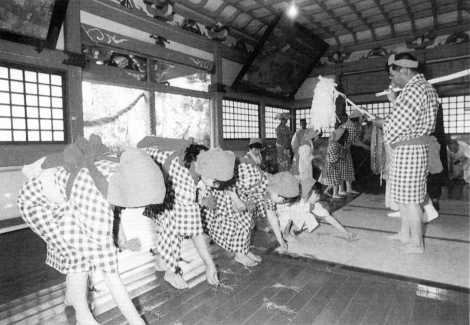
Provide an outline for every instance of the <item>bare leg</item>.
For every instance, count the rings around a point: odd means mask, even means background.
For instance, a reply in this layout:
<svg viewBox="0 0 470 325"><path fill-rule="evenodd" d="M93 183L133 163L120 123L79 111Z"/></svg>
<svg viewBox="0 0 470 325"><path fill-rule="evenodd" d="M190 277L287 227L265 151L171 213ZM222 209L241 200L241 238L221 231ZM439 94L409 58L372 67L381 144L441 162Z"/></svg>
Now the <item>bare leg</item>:
<svg viewBox="0 0 470 325"><path fill-rule="evenodd" d="M130 325L144 325L145 323L140 316L132 302L126 289L120 278L119 273L104 273L104 278L105 282L115 301L118 307Z"/></svg>
<svg viewBox="0 0 470 325"><path fill-rule="evenodd" d="M65 304L71 304L74 308L77 321L77 324L84 325L98 325L98 323L93 316L88 306L87 296L88 272L82 272L80 273L68 273L66 277L66 291Z"/></svg>
<svg viewBox="0 0 470 325"><path fill-rule="evenodd" d="M194 236L193 235L192 240L197 250L199 255L204 262L206 266L206 275L208 283L212 285L218 285L219 283L216 266L209 252L206 241L204 235L200 235Z"/></svg>
<svg viewBox="0 0 470 325"><path fill-rule="evenodd" d="M340 185L334 185L333 188L333 193L332 197L335 198L342 198L339 194L338 192Z"/></svg>
<svg viewBox="0 0 470 325"><path fill-rule="evenodd" d="M327 216L322 216L322 218L335 228L335 229L349 239L353 239L355 238L355 234L349 232L331 215L325 215Z"/></svg>
<svg viewBox="0 0 470 325"><path fill-rule="evenodd" d="M282 249L287 249L287 244L286 242L282 236L279 223L277 216L275 212L271 210L267 210L267 215L268 221L273 231L278 242Z"/></svg>
<svg viewBox="0 0 470 325"><path fill-rule="evenodd" d="M399 204L400 209L399 211L401 218L401 225L400 230L398 233L388 236L389 239L394 240L398 240L402 242L403 243L408 243L410 240L411 232L410 227L410 223L408 215L407 216L408 212L405 204Z"/></svg>
<svg viewBox="0 0 470 325"><path fill-rule="evenodd" d="M407 253L423 253L424 251L423 235L422 226L422 211L420 205L417 203L409 203L404 206L407 212L406 217L409 221L410 237L410 241L408 246L406 250Z"/></svg>

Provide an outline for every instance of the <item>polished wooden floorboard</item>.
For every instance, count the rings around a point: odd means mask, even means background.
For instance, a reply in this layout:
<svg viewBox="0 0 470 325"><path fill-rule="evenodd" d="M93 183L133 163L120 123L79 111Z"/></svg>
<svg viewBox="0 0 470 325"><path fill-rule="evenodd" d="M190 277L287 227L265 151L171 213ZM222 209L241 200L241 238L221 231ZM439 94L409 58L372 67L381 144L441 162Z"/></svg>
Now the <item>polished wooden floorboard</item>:
<svg viewBox="0 0 470 325"><path fill-rule="evenodd" d="M223 286L215 288L204 282L192 289L179 291L173 289L164 283L159 287L146 294L134 299L149 324L293 324L331 324L359 325L377 324L396 325L469 324L468 315L469 310L467 293L443 289L435 290L429 286L425 291L419 289L419 284L346 269L305 259L294 259L267 253L262 264L249 270L235 263L227 256L223 256L218 260ZM106 324L126 324L118 310L114 309L100 316L100 320Z"/></svg>
<svg viewBox="0 0 470 325"><path fill-rule="evenodd" d="M331 263L320 262L310 259L276 255L272 250L274 243L272 235L257 231L254 246L265 249L260 251L264 261L256 268L246 269L223 252L217 262L222 286L215 288L205 283L188 290L175 290L161 279L158 287L134 299L134 302L149 324L195 324L199 325L224 324L283 324L320 324L365 325L369 324L402 325L422 324L457 325L469 325L469 291L437 288L421 285L411 280L383 276L375 272L368 272ZM63 282L64 277L44 264L45 250L43 242L29 230L25 229L1 236L0 264L0 303L7 302L22 295ZM126 323L120 312L115 308L97 317L101 324L118 325ZM74 324L73 313L69 319L56 325ZM347 202L340 202L337 209Z"/></svg>

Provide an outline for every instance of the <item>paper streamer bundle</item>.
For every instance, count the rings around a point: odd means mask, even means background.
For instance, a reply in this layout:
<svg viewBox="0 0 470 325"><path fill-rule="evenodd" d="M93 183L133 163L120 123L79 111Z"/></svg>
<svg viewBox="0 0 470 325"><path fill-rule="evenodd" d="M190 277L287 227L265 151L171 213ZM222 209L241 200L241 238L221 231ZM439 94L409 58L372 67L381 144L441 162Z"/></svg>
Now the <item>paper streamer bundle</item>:
<svg viewBox="0 0 470 325"><path fill-rule="evenodd" d="M325 78L319 75L318 81L314 89L314 91L310 113L311 122L310 125L312 128L318 130L327 128L334 126L336 118L336 110L335 101L338 94L335 90L336 84L333 79Z"/></svg>

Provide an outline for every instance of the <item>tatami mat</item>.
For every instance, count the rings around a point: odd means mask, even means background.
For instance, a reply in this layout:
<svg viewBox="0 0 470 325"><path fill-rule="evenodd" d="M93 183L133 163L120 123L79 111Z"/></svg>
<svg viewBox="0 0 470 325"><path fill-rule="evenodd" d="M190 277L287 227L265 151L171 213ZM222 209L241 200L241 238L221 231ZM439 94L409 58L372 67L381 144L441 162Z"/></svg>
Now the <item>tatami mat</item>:
<svg viewBox="0 0 470 325"><path fill-rule="evenodd" d="M449 200L440 200L440 212L443 214L459 215L469 217L470 215L470 202L467 200ZM385 198L383 194L378 195L368 194L361 194L348 205L352 206L369 207L380 208L385 209Z"/></svg>
<svg viewBox="0 0 470 325"><path fill-rule="evenodd" d="M363 194L332 214L351 231L358 235L358 240L350 242L339 236L338 232L331 226L323 223L313 233L303 233L296 237L289 240L289 248L287 253L294 255L300 255L325 261L422 280L462 287L469 288L469 256L470 250L468 206L468 202L458 201L441 201L441 213L440 217L427 225L425 229L425 243L426 249L424 254L403 254L401 242L387 240L386 236L399 230L400 222L399 218L391 218L386 215L390 211L384 207L384 195Z"/></svg>
<svg viewBox="0 0 470 325"><path fill-rule="evenodd" d="M391 211L384 209L355 206L353 200L352 205L348 205L334 212L334 216L345 226L391 232L398 232L400 225L400 219L386 216ZM425 237L439 239L462 241L469 243L469 224L470 218L458 215L445 214L441 212L440 217L425 225Z"/></svg>
<svg viewBox="0 0 470 325"><path fill-rule="evenodd" d="M358 240L350 242L340 237L333 227L326 225L322 225L312 233L304 233L289 241L288 253L300 255L325 261L333 262L360 268L403 276L407 277L462 287L469 288L469 245L465 243L444 241L431 239L426 240L426 250L424 254L404 254L401 249L402 243L386 239L386 234L378 232L363 230L351 230L358 235Z"/></svg>

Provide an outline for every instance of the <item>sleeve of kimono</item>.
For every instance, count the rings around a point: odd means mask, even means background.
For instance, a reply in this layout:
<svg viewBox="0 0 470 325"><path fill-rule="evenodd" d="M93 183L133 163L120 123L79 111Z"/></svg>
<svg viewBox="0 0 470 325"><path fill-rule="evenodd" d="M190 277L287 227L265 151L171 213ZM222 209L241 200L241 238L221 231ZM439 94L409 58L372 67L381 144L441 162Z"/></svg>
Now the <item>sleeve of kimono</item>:
<svg viewBox="0 0 470 325"><path fill-rule="evenodd" d="M248 191L250 190L258 184L258 172L255 167L249 164L248 164L243 163L238 166L238 179L237 183L238 187L242 189L244 191Z"/></svg>
<svg viewBox="0 0 470 325"><path fill-rule="evenodd" d="M163 164L168 156L172 153L170 152L164 151L160 151L158 148L154 147L143 148L142 150L149 155L157 162L161 164Z"/></svg>
<svg viewBox="0 0 470 325"><path fill-rule="evenodd" d="M387 142L392 143L396 142L400 136L410 130L412 125L415 124L419 116L419 108L420 108L425 96L425 89L417 84L413 84L408 87L405 87L402 92L397 98L393 106L391 113L387 116L384 127L384 134Z"/></svg>

